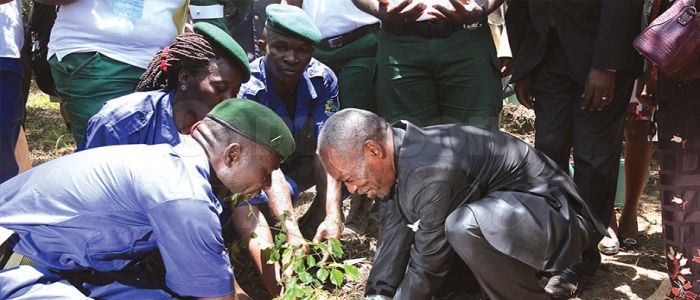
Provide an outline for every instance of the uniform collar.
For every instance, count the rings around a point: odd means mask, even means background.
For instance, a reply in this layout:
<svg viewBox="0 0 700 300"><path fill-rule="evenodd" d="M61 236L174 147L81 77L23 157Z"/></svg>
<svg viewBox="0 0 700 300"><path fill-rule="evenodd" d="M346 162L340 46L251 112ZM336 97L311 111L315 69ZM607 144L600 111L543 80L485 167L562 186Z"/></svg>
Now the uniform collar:
<svg viewBox="0 0 700 300"><path fill-rule="evenodd" d="M387 199L396 198L396 192L398 184L399 176L399 161L401 149L406 131L405 125L399 121L392 124L393 143L394 151L394 161L396 181L391 192L391 196L385 198Z"/></svg>
<svg viewBox="0 0 700 300"><path fill-rule="evenodd" d="M398 169L399 160L401 149L406 131L406 124L401 121L399 121L392 124L393 139L394 147L394 159L395 167Z"/></svg>
<svg viewBox="0 0 700 300"><path fill-rule="evenodd" d="M184 160L194 165L199 173L208 180L211 178L211 171L208 156L201 145L195 139L188 135L180 134L179 133L180 143L173 147L173 152Z"/></svg>
<svg viewBox="0 0 700 300"><path fill-rule="evenodd" d="M251 66L252 75L251 80L257 79L258 83L254 85L252 85L250 89L252 93L257 95L260 92L265 90L272 91L274 88L271 82L271 79L267 72L265 61L265 57L263 56L254 61ZM317 62L313 57L298 80L298 92L302 87L307 92L310 98L308 99L314 99L318 97L318 93L310 78L318 77L322 77L322 73L314 72L313 69L316 66Z"/></svg>

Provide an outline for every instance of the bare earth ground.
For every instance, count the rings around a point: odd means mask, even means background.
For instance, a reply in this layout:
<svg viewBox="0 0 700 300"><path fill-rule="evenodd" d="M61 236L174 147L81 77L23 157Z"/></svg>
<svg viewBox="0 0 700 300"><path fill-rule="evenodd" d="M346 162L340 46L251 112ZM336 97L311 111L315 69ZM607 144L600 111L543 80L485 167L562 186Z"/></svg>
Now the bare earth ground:
<svg viewBox="0 0 700 300"><path fill-rule="evenodd" d="M657 185L658 167L654 159L649 183L641 200L638 220L640 229L648 238L642 238L636 249L621 252L614 256L604 257L603 265L592 280L588 288L576 299L660 299L670 288L666 275L661 234L660 206L658 202L658 189ZM48 102L48 97L40 93L32 91L28 105L26 127L32 161L35 166L46 161L74 152L75 146L62 121L57 105ZM360 281L347 283L335 294L343 299L360 299L364 293L364 283L371 267L373 255L376 250L376 227L367 236L355 235L345 235L341 239L345 247L344 259L355 262L356 266L360 267L362 275ZM532 144L533 113L520 107L505 106L503 119L504 129ZM245 253L240 253L234 263L237 275L244 289L256 299L269 299ZM313 189L301 196L298 217L308 207L308 203L313 197ZM349 208L349 200L344 203L345 213Z"/></svg>

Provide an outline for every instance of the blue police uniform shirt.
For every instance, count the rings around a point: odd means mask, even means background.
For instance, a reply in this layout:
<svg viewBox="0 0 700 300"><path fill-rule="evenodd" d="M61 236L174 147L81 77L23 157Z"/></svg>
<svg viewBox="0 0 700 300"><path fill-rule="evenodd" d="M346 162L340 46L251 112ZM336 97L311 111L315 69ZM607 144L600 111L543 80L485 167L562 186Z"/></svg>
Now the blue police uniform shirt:
<svg viewBox="0 0 700 300"><path fill-rule="evenodd" d="M155 90L157 91L137 92L108 101L97 114L90 118L83 143L79 145L77 151L103 146L129 144L164 144L177 145L180 141L178 130L174 122L172 102L176 91Z"/></svg>
<svg viewBox="0 0 700 300"><path fill-rule="evenodd" d="M13 250L29 257L41 266L57 270L79 270L88 268L103 272L122 270L136 260L157 249L160 253L166 270L165 285L180 296L217 297L233 293L233 273L223 241L218 215L222 209L220 202L213 194L209 183L210 171L207 156L199 144L188 136L183 136L180 144L175 147L167 145L127 145L92 149L72 154L43 164L13 178L0 186L0 225L16 232L11 243Z"/></svg>
<svg viewBox="0 0 700 300"><path fill-rule="evenodd" d="M315 136L317 139L322 126L331 115L339 110L338 88L336 76L330 68L313 58L311 60L298 82L296 108L293 121L282 99L274 89L265 67L265 57L261 57L251 62L251 79L242 85L238 94L238 98L249 99L265 105L277 113L283 120L296 138L302 131L307 120L311 117L314 127Z"/></svg>

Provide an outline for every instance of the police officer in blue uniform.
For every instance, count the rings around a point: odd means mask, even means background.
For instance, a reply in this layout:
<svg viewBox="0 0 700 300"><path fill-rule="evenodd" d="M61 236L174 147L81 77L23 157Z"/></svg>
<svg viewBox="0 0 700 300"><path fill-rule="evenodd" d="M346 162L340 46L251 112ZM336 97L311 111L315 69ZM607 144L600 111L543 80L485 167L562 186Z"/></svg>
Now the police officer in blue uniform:
<svg viewBox="0 0 700 300"><path fill-rule="evenodd" d="M188 133L191 125L205 115L217 104L225 99L235 97L241 84L250 78L250 68L244 51L228 34L211 24L203 22L194 25L193 32L181 34L167 47L155 55L137 86L137 92L108 101L102 109L89 120L83 143L79 145L78 150L110 145L129 144L155 144L166 143L174 146L180 142L179 133Z"/></svg>
<svg viewBox="0 0 700 300"><path fill-rule="evenodd" d="M250 68L244 50L224 31L211 24L201 22L194 25L194 33L187 33L187 38L180 37L167 48L156 55L138 86L141 91L109 101L98 113L90 119L84 142L78 150L111 145L136 144L155 144L166 143L174 146L180 143L180 134L188 134L190 127L211 109L217 103L236 94L242 82L247 81L250 77ZM235 234L245 245L258 270L270 295L278 295L280 291L279 281L279 267L275 264L267 264L267 259L262 253L265 246L273 243L272 234L264 217L256 207L252 209L245 202L233 207L228 203L224 203L224 212L221 216L225 239L228 243ZM230 193L226 189L215 188L216 195L223 197ZM275 203L271 203L272 210L280 215L284 213L285 208L278 208ZM186 49L206 49L211 48L211 54L201 50L199 54L182 50ZM299 227L292 223L292 230Z"/></svg>
<svg viewBox="0 0 700 300"><path fill-rule="evenodd" d="M267 18L262 39L256 42L265 55L251 62L251 80L241 86L238 97L253 100L265 105L277 113L285 122L294 135L298 148L294 155L283 164L280 171L273 173L273 190L277 185L283 190L286 185L285 178L295 190L302 191L315 185L317 197L306 215L300 222L304 236L320 240L330 237L339 237L342 230L340 205L341 201L341 191L339 183L328 176L315 153L316 141L321 128L327 119L339 109L337 78L330 68L311 57L315 46L320 41L321 33L302 9L294 6L273 4L266 7ZM287 192L266 195L271 198L276 197L285 197L291 202Z"/></svg>
<svg viewBox="0 0 700 300"><path fill-rule="evenodd" d="M210 180L214 175L232 192L251 193L270 185L270 175L294 150L293 137L281 119L266 107L252 101L234 99L221 102L194 130L190 138L183 135L181 143L174 147L167 145L124 145L86 150L45 163L0 185L0 275L0 299L21 297L43 299L54 297L121 299L166 299L185 297L234 299L241 291L234 288L233 272L223 240L218 216L223 207L212 191ZM7 266L8 259L18 255L28 257L35 266Z"/></svg>

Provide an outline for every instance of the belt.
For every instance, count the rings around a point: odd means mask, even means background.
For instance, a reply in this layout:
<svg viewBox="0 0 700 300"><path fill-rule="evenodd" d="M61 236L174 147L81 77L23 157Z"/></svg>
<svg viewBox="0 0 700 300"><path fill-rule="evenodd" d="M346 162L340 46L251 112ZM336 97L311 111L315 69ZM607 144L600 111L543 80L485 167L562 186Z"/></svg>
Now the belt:
<svg viewBox="0 0 700 300"><path fill-rule="evenodd" d="M383 23L382 28L388 32L397 35L411 35L429 38L442 37L447 37L456 32L461 31L469 31L477 29L483 26L483 22L478 22L471 24L457 24L440 20L442 21L426 21L407 23Z"/></svg>
<svg viewBox="0 0 700 300"><path fill-rule="evenodd" d="M365 25L343 34L328 38L323 40L319 43L319 47L325 49L333 49L341 47L350 43L380 28L379 22L374 24Z"/></svg>

